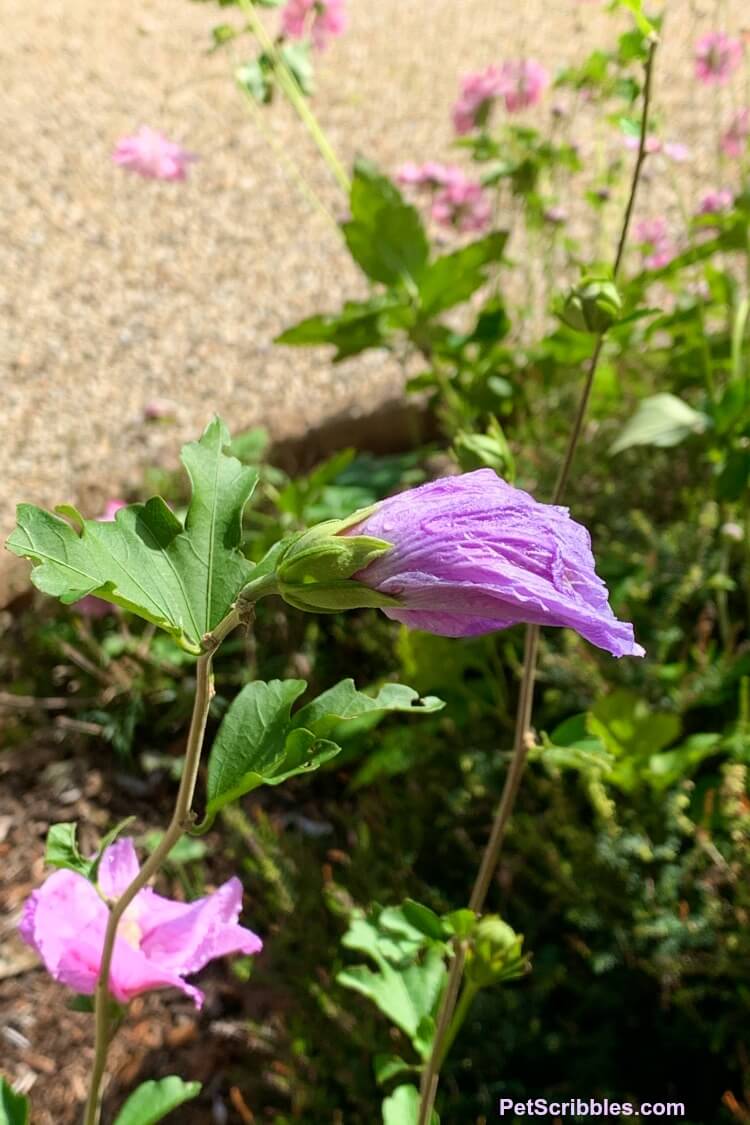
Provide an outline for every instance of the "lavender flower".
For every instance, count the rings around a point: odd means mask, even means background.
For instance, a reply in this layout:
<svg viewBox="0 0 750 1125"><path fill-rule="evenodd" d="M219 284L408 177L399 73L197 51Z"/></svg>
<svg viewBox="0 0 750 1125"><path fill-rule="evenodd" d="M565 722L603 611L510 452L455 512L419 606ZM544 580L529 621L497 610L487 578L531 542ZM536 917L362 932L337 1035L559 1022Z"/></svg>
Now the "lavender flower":
<svg viewBox="0 0 750 1125"><path fill-rule="evenodd" d="M617 656L645 654L635 641L632 625L618 620L609 606L606 586L596 573L587 529L571 519L566 508L536 502L530 495L502 481L492 470L483 469L463 475L441 479L386 499L360 523L347 529L345 534L373 536L391 542L394 548L353 576L356 580L402 601L400 606L384 608L386 615L412 627L445 636L469 636L502 629L521 622L572 628L587 640Z"/></svg>

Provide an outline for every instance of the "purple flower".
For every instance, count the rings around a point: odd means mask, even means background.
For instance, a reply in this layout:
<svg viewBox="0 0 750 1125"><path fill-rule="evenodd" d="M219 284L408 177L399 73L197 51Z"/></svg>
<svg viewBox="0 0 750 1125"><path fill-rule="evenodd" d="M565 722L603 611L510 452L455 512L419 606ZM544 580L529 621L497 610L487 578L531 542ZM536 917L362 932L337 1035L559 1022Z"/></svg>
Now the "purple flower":
<svg viewBox="0 0 750 1125"><path fill-rule="evenodd" d="M259 937L237 923L242 904L242 884L234 877L208 896L188 904L162 897L149 888L141 890L123 916L118 930L110 974L110 990L115 999L124 1004L143 991L175 986L192 998L197 1008L203 1004L203 994L182 978L198 971L211 960L232 953L256 954L263 947ZM19 928L22 938L37 951L54 979L86 995L94 994L109 913L106 901L118 898L137 875L139 867L132 840L124 837L105 850L98 869L98 889L83 876L69 870L57 870L26 900Z"/></svg>
<svg viewBox="0 0 750 1125"><path fill-rule="evenodd" d="M401 606L385 609L386 615L409 626L444 636L472 636L508 627L521 622L572 628L586 639L616 656L645 654L635 641L632 625L618 620L609 606L606 586L596 574L588 531L570 518L566 508L536 502L530 495L504 482L489 468L441 479L386 499L360 523L346 530L346 534L370 535L393 543L393 548L354 576L358 581L401 600Z"/></svg>
<svg viewBox="0 0 750 1125"><path fill-rule="evenodd" d="M495 99L504 92L505 84L501 68L496 65L490 65L485 70L468 74L462 78L459 97L453 108L452 114L454 127L457 134L463 135L486 123L487 117Z"/></svg>
<svg viewBox="0 0 750 1125"><path fill-rule="evenodd" d="M142 126L135 135L123 137L118 141L112 157L115 163L148 178L170 181L184 181L187 177L188 166L198 158L157 131L147 126Z"/></svg>
<svg viewBox="0 0 750 1125"><path fill-rule="evenodd" d="M347 27L347 17L344 0L288 0L281 14L282 34L293 39L301 39L309 34L316 49L321 50L325 49L331 39L343 34Z"/></svg>
<svg viewBox="0 0 750 1125"><path fill-rule="evenodd" d="M722 135L720 141L721 148L725 155L734 158L742 156L747 144L747 140L750 133L750 109L743 107L734 114L727 129Z"/></svg>
<svg viewBox="0 0 750 1125"><path fill-rule="evenodd" d="M504 62L502 69L502 91L507 111L513 113L534 105L540 100L550 81L547 71L537 60L530 58Z"/></svg>
<svg viewBox="0 0 750 1125"><path fill-rule="evenodd" d="M731 210L734 203L734 197L733 192L729 189L718 189L707 192L702 198L699 205L698 214L705 215L717 214Z"/></svg>

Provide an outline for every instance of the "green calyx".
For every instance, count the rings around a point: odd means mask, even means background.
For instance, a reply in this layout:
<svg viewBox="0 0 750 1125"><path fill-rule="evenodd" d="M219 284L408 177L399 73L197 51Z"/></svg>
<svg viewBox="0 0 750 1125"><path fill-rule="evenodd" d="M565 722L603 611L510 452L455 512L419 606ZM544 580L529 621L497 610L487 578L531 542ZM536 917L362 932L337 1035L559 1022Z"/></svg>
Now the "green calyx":
<svg viewBox="0 0 750 1125"><path fill-rule="evenodd" d="M598 334L606 331L619 320L622 312L622 301L614 281L606 277L586 276L569 294L559 315L564 324L577 331L594 333Z"/></svg>
<svg viewBox="0 0 750 1125"><path fill-rule="evenodd" d="M370 507L358 511L343 520L330 520L291 536L274 546L257 566L251 581L242 592L241 599L255 594L278 593L288 604L308 612L334 612L356 608L393 606L399 604L397 600L351 578L393 548L390 542L367 535L343 535L342 532L362 521L374 508Z"/></svg>

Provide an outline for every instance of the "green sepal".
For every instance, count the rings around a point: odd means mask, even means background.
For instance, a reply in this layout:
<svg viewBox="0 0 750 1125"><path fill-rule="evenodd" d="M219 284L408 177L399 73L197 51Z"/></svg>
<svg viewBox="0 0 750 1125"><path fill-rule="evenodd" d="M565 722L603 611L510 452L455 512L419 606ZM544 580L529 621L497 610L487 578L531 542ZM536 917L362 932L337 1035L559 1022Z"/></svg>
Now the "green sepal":
<svg viewBox="0 0 750 1125"><path fill-rule="evenodd" d="M294 607L307 612L317 612L332 613L360 608L381 608L396 607L401 604L398 598L385 594L362 583L348 579L324 583L306 583L286 584L279 587L279 592L286 602Z"/></svg>

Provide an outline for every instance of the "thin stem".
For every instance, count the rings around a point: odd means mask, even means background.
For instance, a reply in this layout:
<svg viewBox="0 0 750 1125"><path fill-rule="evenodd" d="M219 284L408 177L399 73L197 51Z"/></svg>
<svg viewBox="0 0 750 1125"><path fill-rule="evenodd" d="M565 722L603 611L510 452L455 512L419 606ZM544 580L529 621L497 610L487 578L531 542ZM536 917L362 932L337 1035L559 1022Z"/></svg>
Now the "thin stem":
<svg viewBox="0 0 750 1125"><path fill-rule="evenodd" d="M478 914L483 910L487 895L501 852L502 844L520 786L532 738L530 730L540 627L534 623L526 626L524 658L521 679L512 757L488 841L485 847L469 903L470 909ZM451 964L448 979L438 1015L431 1054L422 1075L418 1125L429 1125L439 1082L440 1068L447 1052L445 1045L455 1008L465 963L465 948L459 946ZM620 269L644 159L651 97L653 63L658 40L652 38L645 67L645 78L638 153L614 261L613 274L616 279ZM565 489L581 434L588 404L604 342L605 333L600 333L596 339L567 446L552 498L553 503L559 502Z"/></svg>
<svg viewBox="0 0 750 1125"><path fill-rule="evenodd" d="M145 863L136 877L111 907L103 945L101 963L95 993L95 1048L94 1061L83 1125L98 1125L100 1110L100 1090L105 1068L110 1035L109 1001L110 997L109 980L118 926L127 909L136 896L159 870L173 848L192 823L191 809L196 785L209 707L213 693L212 662L214 653L223 639L239 622L238 612L234 610L204 640L204 650L196 664L196 691L181 780L170 822L158 846Z"/></svg>
<svg viewBox="0 0 750 1125"><path fill-rule="evenodd" d="M255 9L252 0L239 0L239 5L246 17L250 28L265 52L272 61L280 86L285 95L305 126L336 180L348 199L351 187L349 178L310 106L294 74L288 65Z"/></svg>

